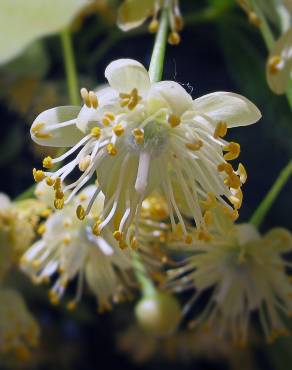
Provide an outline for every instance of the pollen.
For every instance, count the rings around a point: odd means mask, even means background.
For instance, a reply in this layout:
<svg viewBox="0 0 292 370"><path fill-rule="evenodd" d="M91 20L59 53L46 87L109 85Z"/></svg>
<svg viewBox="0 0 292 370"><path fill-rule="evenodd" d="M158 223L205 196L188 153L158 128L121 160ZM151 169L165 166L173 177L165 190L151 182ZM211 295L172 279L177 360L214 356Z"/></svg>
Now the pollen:
<svg viewBox="0 0 292 370"><path fill-rule="evenodd" d="M83 172L88 168L91 162L91 156L89 155L87 155L81 159L78 166L80 171Z"/></svg>
<svg viewBox="0 0 292 370"><path fill-rule="evenodd" d="M106 148L107 148L107 151L109 155L114 156L117 154L117 148L111 143L109 143Z"/></svg>
<svg viewBox="0 0 292 370"><path fill-rule="evenodd" d="M114 132L117 137L118 135L118 137L123 135L125 131L124 127L120 124L117 125L113 127L113 132Z"/></svg>
<svg viewBox="0 0 292 370"><path fill-rule="evenodd" d="M237 159L240 153L240 146L239 144L234 142L230 142L227 146L223 147L223 150L229 152L225 154L224 157L225 160L232 160Z"/></svg>
<svg viewBox="0 0 292 370"><path fill-rule="evenodd" d="M234 171L232 165L228 163L222 163L218 165L217 170L220 172L224 172L229 175L231 175Z"/></svg>
<svg viewBox="0 0 292 370"><path fill-rule="evenodd" d="M132 132L135 139L136 144L140 145L144 143L144 132L143 130L139 128L135 128Z"/></svg>
<svg viewBox="0 0 292 370"><path fill-rule="evenodd" d="M103 119L102 117L102 122L104 126L108 126L115 120L115 116L114 114L110 112L106 112L104 115Z"/></svg>
<svg viewBox="0 0 292 370"><path fill-rule="evenodd" d="M49 186L53 186L55 182L56 181L52 178L51 177L47 177L46 180L46 184Z"/></svg>
<svg viewBox="0 0 292 370"><path fill-rule="evenodd" d="M196 140L190 143L187 143L185 144L186 148L187 148L192 151L196 151L200 150L200 149L203 145L203 144L202 140Z"/></svg>
<svg viewBox="0 0 292 370"><path fill-rule="evenodd" d="M277 55L270 57L268 60L268 65L267 63L268 69L270 74L274 75L278 73L279 71L279 66L282 60L280 56L278 55Z"/></svg>
<svg viewBox="0 0 292 370"><path fill-rule="evenodd" d="M43 161L43 167L49 169L51 169L53 167L52 158L49 156L48 156L44 158Z"/></svg>
<svg viewBox="0 0 292 370"><path fill-rule="evenodd" d="M170 114L168 118L168 122L172 128L174 128L178 126L181 122L181 121L180 117L174 114Z"/></svg>
<svg viewBox="0 0 292 370"><path fill-rule="evenodd" d="M234 205L235 209L240 209L242 204L243 197L243 193L242 193L241 189L237 189L239 190L235 193L236 194L229 197L230 202Z"/></svg>
<svg viewBox="0 0 292 370"><path fill-rule="evenodd" d="M180 43L181 39L181 38L178 32L174 31L170 32L170 33L168 37L168 43L171 45L178 45Z"/></svg>
<svg viewBox="0 0 292 370"><path fill-rule="evenodd" d="M83 220L85 217L85 211L82 205L78 205L78 206L76 210L76 214L79 220Z"/></svg>
<svg viewBox="0 0 292 370"><path fill-rule="evenodd" d="M34 134L39 132L43 127L44 129L45 124L43 123L37 123L32 126L31 130Z"/></svg>
<svg viewBox="0 0 292 370"><path fill-rule="evenodd" d="M91 130L91 136L97 139L100 138L101 134L101 130L100 128L96 126L97 127L93 127Z"/></svg>
<svg viewBox="0 0 292 370"><path fill-rule="evenodd" d="M64 204L64 198L60 199L56 199L54 200L54 204L55 208L60 210L61 209L63 208Z"/></svg>
<svg viewBox="0 0 292 370"><path fill-rule="evenodd" d="M62 190L59 188L57 190L56 188L55 195L56 199L62 199L64 198L64 194Z"/></svg>
<svg viewBox="0 0 292 370"><path fill-rule="evenodd" d="M239 176L238 177L235 173L231 173L224 181L224 184L230 187L231 188L236 189L240 188L241 184Z"/></svg>
<svg viewBox="0 0 292 370"><path fill-rule="evenodd" d="M118 241L121 241L123 237L123 236L122 232L121 232L117 230L113 232L113 234L114 238Z"/></svg>
<svg viewBox="0 0 292 370"><path fill-rule="evenodd" d="M99 236L101 233L100 226L101 222L102 221L98 219L94 224L92 228L92 231L94 235Z"/></svg>
<svg viewBox="0 0 292 370"><path fill-rule="evenodd" d="M37 231L37 232L39 235L43 235L45 233L46 229L45 224L43 223L41 223L38 228Z"/></svg>
<svg viewBox="0 0 292 370"><path fill-rule="evenodd" d="M247 172L243 164L241 163L239 163L237 171L236 171L240 178L241 183L244 184L246 182L247 178Z"/></svg>
<svg viewBox="0 0 292 370"><path fill-rule="evenodd" d="M36 170L36 168L34 168L33 171L33 175L35 182L41 182L45 177L45 175L43 171L41 170Z"/></svg>
<svg viewBox="0 0 292 370"><path fill-rule="evenodd" d="M137 105L142 98L138 95L138 91L137 88L134 88L131 92L130 94L124 93L120 93L119 96L121 98L120 105L121 107L125 107L127 106L129 110L133 110Z"/></svg>
<svg viewBox="0 0 292 370"><path fill-rule="evenodd" d="M223 121L219 121L217 124L217 125L214 132L214 138L216 139L224 137L227 133L227 123Z"/></svg>
<svg viewBox="0 0 292 370"><path fill-rule="evenodd" d="M156 33L159 27L159 21L155 18L153 18L148 27L148 31L153 34L154 33Z"/></svg>

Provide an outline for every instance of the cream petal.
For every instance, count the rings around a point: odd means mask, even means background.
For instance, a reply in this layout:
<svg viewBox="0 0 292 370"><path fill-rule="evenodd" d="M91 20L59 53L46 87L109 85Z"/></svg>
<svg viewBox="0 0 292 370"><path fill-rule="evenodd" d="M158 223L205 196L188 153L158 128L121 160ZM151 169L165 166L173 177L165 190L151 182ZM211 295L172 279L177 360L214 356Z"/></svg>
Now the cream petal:
<svg viewBox="0 0 292 370"><path fill-rule="evenodd" d="M72 122L72 124L62 127L57 127L53 129L50 129L50 126L57 125L71 121L75 120L81 108L77 106L62 106L47 110L38 115L34 121L31 127L30 133L32 138L37 144L45 146L60 147L70 147L74 145L84 137L84 134L76 127L76 123Z"/></svg>
<svg viewBox="0 0 292 370"><path fill-rule="evenodd" d="M47 1L33 0L4 0L0 0L0 64L5 63L17 56L33 41L41 37L59 32L72 22L74 18L82 8L91 2L87 0L51 0Z"/></svg>
<svg viewBox="0 0 292 370"><path fill-rule="evenodd" d="M220 121L225 121L229 127L233 127L249 125L255 123L261 118L261 114L258 108L253 103L243 96L234 93L226 92L214 92L216 93L211 93L194 100L192 109L199 115L204 115L210 118L213 123L216 124Z"/></svg>
<svg viewBox="0 0 292 370"><path fill-rule="evenodd" d="M89 131L102 117L105 111L109 111L113 112L115 111L114 106L115 100L117 99L118 95L116 91L107 85L106 86L95 91L98 101L98 109L90 108L85 105L82 107L77 117L76 124L79 129L85 133Z"/></svg>
<svg viewBox="0 0 292 370"><path fill-rule="evenodd" d="M160 81L162 82L155 83L152 87L149 94L150 96L153 95L157 98L159 95L166 103L167 101L168 106L174 114L180 116L191 107L193 102L192 98L182 86L176 82L172 81Z"/></svg>
<svg viewBox="0 0 292 370"><path fill-rule="evenodd" d="M146 19L146 18L150 16L153 11L155 4L155 0L125 0L119 8L118 13L118 18L117 22L120 29L124 31L128 31L141 25Z"/></svg>
<svg viewBox="0 0 292 370"><path fill-rule="evenodd" d="M149 75L147 71L144 66L140 63L134 60L130 59L120 59L112 62L108 65L105 71L105 76L109 82L110 86L119 92L126 93L130 93L135 87L138 91L139 95L144 94L148 91L151 85Z"/></svg>
<svg viewBox="0 0 292 370"><path fill-rule="evenodd" d="M288 87L291 82L292 76L292 28L291 28L277 40L271 52L267 62L266 68L266 72L268 84L272 91L277 94L284 94ZM271 62L275 57L279 57L282 59L279 63L279 69L271 67Z"/></svg>

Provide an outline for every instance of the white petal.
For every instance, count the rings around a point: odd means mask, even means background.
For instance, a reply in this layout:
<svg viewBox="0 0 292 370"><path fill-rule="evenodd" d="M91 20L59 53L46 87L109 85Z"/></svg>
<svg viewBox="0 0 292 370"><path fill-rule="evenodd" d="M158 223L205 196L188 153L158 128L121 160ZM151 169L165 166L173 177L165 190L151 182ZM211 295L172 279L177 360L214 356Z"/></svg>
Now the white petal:
<svg viewBox="0 0 292 370"><path fill-rule="evenodd" d="M192 98L182 86L176 82L172 81L161 81L153 85L151 89L150 94L155 94L157 97L157 93L166 101L169 107L173 113L179 116L189 109L192 105Z"/></svg>
<svg viewBox="0 0 292 370"><path fill-rule="evenodd" d="M49 0L45 1L35 0L0 0L0 64L6 63L13 58L19 55L23 50L27 46L33 41L43 36L53 34L58 32L70 24L73 19L84 6L91 2L87 0Z"/></svg>
<svg viewBox="0 0 292 370"><path fill-rule="evenodd" d="M130 59L120 59L110 63L107 67L105 71L105 75L111 87L115 89L119 92L127 93L131 92L132 89L137 88L140 95L145 93L149 90L150 86L150 80L148 72L142 64L134 60Z"/></svg>
<svg viewBox="0 0 292 370"><path fill-rule="evenodd" d="M259 110L251 101L240 95L228 92L217 92L208 94L194 100L193 109L198 115L202 114L209 117L216 124L220 121L225 121L229 127L233 127L249 125L255 123L261 118L261 114Z"/></svg>
<svg viewBox="0 0 292 370"><path fill-rule="evenodd" d="M75 120L80 110L80 107L74 106L60 106L62 107L53 108L45 111L38 115L31 127L31 136L34 141L40 145L56 147L70 147L74 145L83 138L84 134L77 128L75 123L62 127L50 130L50 126L59 124L64 123L68 121ZM42 126L39 128L37 127Z"/></svg>
<svg viewBox="0 0 292 370"><path fill-rule="evenodd" d="M98 101L98 109L88 108L85 104L81 109L77 118L76 124L79 129L84 132L88 132L92 127L96 125L97 121L98 121L102 118L105 111L110 111L114 113L114 106L115 100L118 96L116 91L108 86L104 87L95 91Z"/></svg>
<svg viewBox="0 0 292 370"><path fill-rule="evenodd" d="M266 70L267 79L269 86L274 93L279 94L284 94L289 85L289 82L292 78L292 28L291 28L277 40L272 50L267 63ZM280 67L278 71L274 72L269 67L269 61L274 56L280 56L282 60L280 63Z"/></svg>
<svg viewBox="0 0 292 370"><path fill-rule="evenodd" d="M9 197L4 193L0 193L0 210L3 211L7 209L11 206L11 201Z"/></svg>
<svg viewBox="0 0 292 370"><path fill-rule="evenodd" d="M155 0L125 0L119 8L118 13L118 18L117 22L119 27L124 31L127 31L140 26L153 11L155 4Z"/></svg>

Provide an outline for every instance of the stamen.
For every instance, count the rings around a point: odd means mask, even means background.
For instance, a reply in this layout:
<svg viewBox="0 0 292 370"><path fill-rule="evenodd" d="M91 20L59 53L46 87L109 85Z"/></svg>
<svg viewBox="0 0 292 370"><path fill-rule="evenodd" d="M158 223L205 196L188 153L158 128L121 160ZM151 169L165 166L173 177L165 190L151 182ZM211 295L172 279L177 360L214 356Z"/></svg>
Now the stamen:
<svg viewBox="0 0 292 370"><path fill-rule="evenodd" d="M117 230L113 232L113 234L114 238L118 241L121 241L123 237L123 233Z"/></svg>
<svg viewBox="0 0 292 370"><path fill-rule="evenodd" d="M51 177L47 177L46 180L46 184L49 186L53 186L55 182L56 181L52 178Z"/></svg>
<svg viewBox="0 0 292 370"><path fill-rule="evenodd" d="M195 140L191 143L186 143L185 146L187 148L190 150L195 151L199 150L203 145L203 144L202 140Z"/></svg>
<svg viewBox="0 0 292 370"><path fill-rule="evenodd" d="M159 21L155 18L153 18L150 23L148 27L148 31L153 34L154 33L156 33L159 27Z"/></svg>
<svg viewBox="0 0 292 370"><path fill-rule="evenodd" d="M227 163L224 162L224 163L219 164L217 168L217 169L219 172L223 172L223 170L226 174L230 175L234 172L233 168L231 164Z"/></svg>
<svg viewBox="0 0 292 370"><path fill-rule="evenodd" d="M113 131L115 134L115 135L119 137L123 135L125 131L124 127L120 124L117 125L113 127Z"/></svg>
<svg viewBox="0 0 292 370"><path fill-rule="evenodd" d="M174 114L170 114L168 118L168 122L172 128L177 127L181 122L181 121L180 117Z"/></svg>
<svg viewBox="0 0 292 370"><path fill-rule="evenodd" d="M260 26L261 22L260 18L259 18L255 12L251 11L248 14L248 18L250 23L255 26L258 27Z"/></svg>
<svg viewBox="0 0 292 370"><path fill-rule="evenodd" d="M48 156L44 158L43 161L43 167L49 169L53 167L52 158L49 156Z"/></svg>
<svg viewBox="0 0 292 370"><path fill-rule="evenodd" d="M240 208L242 204L243 196L243 194L240 188L235 192L235 194L229 197L230 202L233 204L236 209L240 209Z"/></svg>
<svg viewBox="0 0 292 370"><path fill-rule="evenodd" d="M209 210L216 207L218 202L217 203L217 199L215 195L216 194L210 193L207 194L207 199L203 201L200 202L201 204L205 209L205 210Z"/></svg>
<svg viewBox="0 0 292 370"><path fill-rule="evenodd" d="M35 182L41 182L45 177L45 175L43 171L41 170L36 170L36 168L33 168L33 175Z"/></svg>
<svg viewBox="0 0 292 370"><path fill-rule="evenodd" d="M88 90L85 88L81 88L80 92L81 94L81 96L85 104L88 108L91 108L91 103Z"/></svg>
<svg viewBox="0 0 292 370"><path fill-rule="evenodd" d="M78 205L78 206L76 210L76 214L79 220L83 220L85 217L85 211L82 205Z"/></svg>
<svg viewBox="0 0 292 370"><path fill-rule="evenodd" d="M270 74L274 75L278 73L280 69L281 68L279 68L282 61L281 57L278 55L277 55L270 57L268 60L268 69Z"/></svg>
<svg viewBox="0 0 292 370"><path fill-rule="evenodd" d="M220 137L222 138L223 137L227 134L227 123L223 121L219 121L217 124L217 125L214 132L214 138L217 139Z"/></svg>
<svg viewBox="0 0 292 370"><path fill-rule="evenodd" d="M102 120L103 125L105 126L109 126L111 123L112 122L116 119L115 118L114 114L110 112L106 112L104 115L103 119Z"/></svg>
<svg viewBox="0 0 292 370"><path fill-rule="evenodd" d="M229 152L225 154L224 157L225 160L232 160L237 159L240 153L240 146L239 144L234 142L230 142L227 146L223 147L223 150Z"/></svg>
<svg viewBox="0 0 292 370"><path fill-rule="evenodd" d="M209 226L213 221L213 215L211 211L207 210L204 215L204 221L207 226Z"/></svg>
<svg viewBox="0 0 292 370"><path fill-rule="evenodd" d="M236 189L240 188L241 184L240 178L235 173L231 173L224 181L224 184L230 187L231 188Z"/></svg>
<svg viewBox="0 0 292 370"><path fill-rule="evenodd" d="M89 166L91 162L91 156L89 155L87 155L81 159L78 166L80 170L80 171L84 172Z"/></svg>
<svg viewBox="0 0 292 370"><path fill-rule="evenodd" d="M144 130L139 128L135 128L132 132L135 139L136 144L141 145L144 143Z"/></svg>
<svg viewBox="0 0 292 370"><path fill-rule="evenodd" d="M95 223L92 228L92 231L94 235L99 236L101 232L100 227L99 227L101 223L101 220L98 219Z"/></svg>
<svg viewBox="0 0 292 370"><path fill-rule="evenodd" d="M241 183L244 184L246 182L247 178L247 173L245 168L243 164L241 163L239 163L237 171L236 171L240 178Z"/></svg>
<svg viewBox="0 0 292 370"><path fill-rule="evenodd" d="M60 210L61 209L63 208L64 204L64 198L60 199L55 199L54 204L55 208Z"/></svg>
<svg viewBox="0 0 292 370"><path fill-rule="evenodd" d="M99 108L98 107L98 100L96 94L92 91L89 92L89 97L88 97L92 107L95 109Z"/></svg>
<svg viewBox="0 0 292 370"><path fill-rule="evenodd" d="M177 45L179 44L181 40L180 36L177 31L174 31L170 32L170 33L168 37L168 43L171 45Z"/></svg>
<svg viewBox="0 0 292 370"><path fill-rule="evenodd" d="M114 156L117 154L117 148L111 143L109 143L106 148L109 155Z"/></svg>
<svg viewBox="0 0 292 370"><path fill-rule="evenodd" d="M101 129L98 127L93 127L91 130L91 136L97 139L100 138L101 134Z"/></svg>

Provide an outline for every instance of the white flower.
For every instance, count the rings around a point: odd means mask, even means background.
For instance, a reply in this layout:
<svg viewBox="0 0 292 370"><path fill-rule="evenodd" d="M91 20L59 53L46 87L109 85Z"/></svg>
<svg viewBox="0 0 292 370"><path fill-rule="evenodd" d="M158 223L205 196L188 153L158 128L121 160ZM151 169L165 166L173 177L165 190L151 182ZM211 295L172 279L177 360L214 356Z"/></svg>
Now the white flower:
<svg viewBox="0 0 292 370"><path fill-rule="evenodd" d="M259 110L247 99L237 94L225 92L215 92L194 100L181 85L172 81L166 81L151 83L148 72L139 62L128 59L113 61L106 69L105 74L110 86L96 92L81 90L85 104L82 108L76 107L60 107L48 110L40 114L33 123L31 129L32 139L40 145L72 147L67 153L56 159L48 157L44 159L43 166L49 168L80 150L73 159L56 172L45 172L34 169L34 176L37 182L47 177L48 184L54 184L56 195L55 205L59 208L70 202L75 193L86 184L96 171L99 184L96 190L94 197L102 190L105 195L105 206L101 216L102 221L95 229L99 233L111 220L117 225L116 238L123 243L130 243L129 225L135 221L137 238L141 207L143 199L154 190L160 189L168 204L171 223L174 229L177 218L186 236L186 228L177 202L176 195L184 199L190 213L199 227L204 224L198 199L206 199L208 193L213 193L217 199L229 209L233 210L227 199L233 203L236 209L240 207L242 196L240 188L246 177L244 167L240 164L238 170L234 170L228 161L235 159L240 155L240 144L223 140L228 128L252 124L261 117ZM62 188L63 181L78 166L82 174L78 180ZM66 194L73 190L66 200Z"/></svg>
<svg viewBox="0 0 292 370"><path fill-rule="evenodd" d="M4 354L9 353L16 357L19 360L27 360L32 349L38 344L39 336L39 329L37 323L28 310L22 297L14 290L1 287L0 292L0 353Z"/></svg>
<svg viewBox="0 0 292 370"><path fill-rule="evenodd" d="M0 5L0 64L5 63L17 56L33 41L41 37L56 33L60 31L67 26L84 6L90 3L90 0L48 0L44 1L36 0L1 0Z"/></svg>
<svg viewBox="0 0 292 370"><path fill-rule="evenodd" d="M30 247L21 259L21 266L24 271L31 276L34 282L38 283L47 281L58 273L58 276L50 292L51 303L58 303L65 291L67 284L77 276L78 280L76 297L68 304L68 308L74 308L82 294L84 277L90 288L97 298L99 310L111 308L111 302L120 299L127 293L123 286L123 282L127 282L127 274L132 265L127 253L122 253L113 235L105 229L102 236L97 236L92 233L92 224L99 216L103 209L104 197L102 193L98 195L86 220L80 221L75 214L76 202L84 207L88 206L95 188L92 184L75 197L73 202L61 211L52 214L42 226L43 237Z"/></svg>
<svg viewBox="0 0 292 370"><path fill-rule="evenodd" d="M242 345L246 343L251 316L257 310L259 319L266 338L270 341L274 340L278 335L286 335L288 332L282 319L283 315L290 315L292 310L292 285L286 272L289 262L284 260L283 254L292 251L292 238L290 233L284 229L276 228L261 236L253 225L249 224L233 225L232 221L220 214L218 218L214 220L212 240L204 243L197 242L187 249L191 255L187 258L183 267L169 271L170 285L179 292L193 287L197 290L190 302L186 307L186 312L196 303L204 291L209 291L211 295L208 303L199 316L193 320L192 326L197 326L201 325L215 329L219 336L227 336L235 342Z"/></svg>

